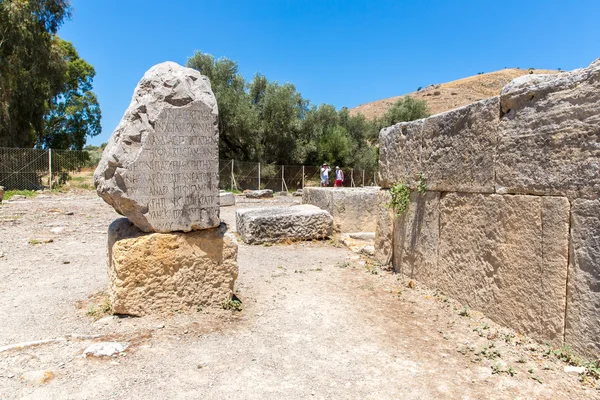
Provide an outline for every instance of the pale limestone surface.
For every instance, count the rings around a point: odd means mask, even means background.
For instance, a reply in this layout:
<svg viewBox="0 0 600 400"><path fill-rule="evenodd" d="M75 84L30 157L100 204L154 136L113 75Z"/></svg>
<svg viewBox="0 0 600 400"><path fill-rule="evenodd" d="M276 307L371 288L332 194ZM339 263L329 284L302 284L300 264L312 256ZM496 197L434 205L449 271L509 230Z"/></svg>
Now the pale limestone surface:
<svg viewBox="0 0 600 400"><path fill-rule="evenodd" d="M245 193L246 198L256 199L257 198L272 198L273 196L273 191L270 189L263 189L259 190L251 190Z"/></svg>
<svg viewBox="0 0 600 400"><path fill-rule="evenodd" d="M353 232L375 232L377 221L374 217L377 211L378 204L377 199L380 187L348 188L308 187L303 189L303 204L311 204L329 212L333 216L334 222L334 230L340 232L346 233Z"/></svg>
<svg viewBox="0 0 600 400"><path fill-rule="evenodd" d="M333 219L329 213L313 205L298 205L289 207L271 207L244 209L236 209L236 227L240 236L245 243L252 244L270 243L288 240L311 240L329 237L332 233Z"/></svg>
<svg viewBox="0 0 600 400"><path fill-rule="evenodd" d="M220 206L234 206L235 204L235 197L233 193L229 192L220 192L219 194L219 198Z"/></svg>
<svg viewBox="0 0 600 400"><path fill-rule="evenodd" d="M388 188L397 183L403 183L408 185L414 187L422 169L421 160L421 149L423 120L399 123L390 127L382 129L379 136L379 162L378 175L380 185L384 188Z"/></svg>
<svg viewBox="0 0 600 400"><path fill-rule="evenodd" d="M441 198L440 207L438 269L435 286L443 290L456 299L483 312L492 319L536 338L546 340L556 345L561 345L564 331L565 287L567 276L569 225L569 201L561 197L513 196L451 193Z"/></svg>
<svg viewBox="0 0 600 400"><path fill-rule="evenodd" d="M428 189L432 191L441 191L494 193L494 158L499 120L499 97L493 97L450 111L433 116L424 120L422 125L421 172L426 176Z"/></svg>
<svg viewBox="0 0 600 400"><path fill-rule="evenodd" d="M379 175L381 187L388 188L397 183L403 183L415 189L421 173L426 177L429 190L438 191L477 192L494 193L494 157L499 121L499 97L494 97L424 119L395 125L380 131L380 148Z"/></svg>
<svg viewBox="0 0 600 400"><path fill-rule="evenodd" d="M414 191L410 197L410 203L406 211L396 219L393 228L393 238L394 248L392 262L394 270L433 287L437 285L438 268L437 257L439 242L439 212L440 192L427 192L423 194Z"/></svg>
<svg viewBox="0 0 600 400"><path fill-rule="evenodd" d="M569 268L567 314L565 342L570 345L577 351L590 358L597 359L600 355L600 303L600 200L592 200L578 199L573 202L571 235L572 239L571 262Z"/></svg>
<svg viewBox="0 0 600 400"><path fill-rule="evenodd" d="M94 175L94 181L99 195L118 212L128 218L144 232L188 231L219 226L218 153L217 102L211 90L209 79L197 71L171 62L165 62L149 69L135 88L132 101L110 139Z"/></svg>
<svg viewBox="0 0 600 400"><path fill-rule="evenodd" d="M2 186L0 186L0 202L2 202L4 197L5 192L5 188Z"/></svg>
<svg viewBox="0 0 600 400"><path fill-rule="evenodd" d="M393 246L392 240L393 230L393 226L395 218L395 211L387 206L391 200L391 196L389 190L380 190L378 194L377 203L376 226L374 243L375 251L375 257L376 261L383 265L388 265L392 262Z"/></svg>
<svg viewBox="0 0 600 400"><path fill-rule="evenodd" d="M231 298L235 281L238 275L237 258L237 243L234 236L227 232L224 224L216 228L185 233L181 232L165 233L144 233L127 219L123 218L115 221L110 225L108 233L109 285L109 293L113 313L139 316L149 314L171 313L181 310L196 310L201 306L218 306Z"/></svg>
<svg viewBox="0 0 600 400"><path fill-rule="evenodd" d="M554 195L562 195L571 198L598 198L600 193L600 110L600 58L586 68L554 75L528 75L515 79L501 90L501 110L503 114L501 120L497 154L496 177L498 187L506 188L508 193L520 193Z"/></svg>

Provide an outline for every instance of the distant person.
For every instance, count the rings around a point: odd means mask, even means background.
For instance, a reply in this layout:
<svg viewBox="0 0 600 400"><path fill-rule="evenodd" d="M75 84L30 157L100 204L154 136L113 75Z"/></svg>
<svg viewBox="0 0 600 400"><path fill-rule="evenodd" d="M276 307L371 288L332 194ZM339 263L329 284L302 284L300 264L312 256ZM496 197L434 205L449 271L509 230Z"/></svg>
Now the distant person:
<svg viewBox="0 0 600 400"><path fill-rule="evenodd" d="M335 179L334 186L337 187L343 187L343 183L344 177L343 170L338 166L336 166L336 181Z"/></svg>
<svg viewBox="0 0 600 400"><path fill-rule="evenodd" d="M324 163L321 168L321 186L324 187L328 186L329 184L329 174L330 170L329 166L325 163Z"/></svg>

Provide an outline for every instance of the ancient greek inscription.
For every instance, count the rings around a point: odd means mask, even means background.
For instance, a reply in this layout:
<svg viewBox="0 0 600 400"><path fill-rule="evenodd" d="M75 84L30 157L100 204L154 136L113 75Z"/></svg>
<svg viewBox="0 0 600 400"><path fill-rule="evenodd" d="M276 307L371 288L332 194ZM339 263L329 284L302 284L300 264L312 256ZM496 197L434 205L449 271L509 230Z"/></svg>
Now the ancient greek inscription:
<svg viewBox="0 0 600 400"><path fill-rule="evenodd" d="M143 144L143 148L135 162L128 166L124 178L127 194L136 198L138 203L147 205L146 217L156 229L162 231L181 230L190 225L201 228L214 226L219 223L218 182L218 137L215 131L216 117L206 105L198 104L190 108L164 109L155 123L155 131L149 134Z"/></svg>

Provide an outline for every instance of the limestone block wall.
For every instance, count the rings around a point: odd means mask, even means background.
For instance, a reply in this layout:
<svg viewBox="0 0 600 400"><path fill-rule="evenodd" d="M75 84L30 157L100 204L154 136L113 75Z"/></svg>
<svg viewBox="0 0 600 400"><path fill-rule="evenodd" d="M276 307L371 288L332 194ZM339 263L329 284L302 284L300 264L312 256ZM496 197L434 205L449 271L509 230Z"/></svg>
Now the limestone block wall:
<svg viewBox="0 0 600 400"><path fill-rule="evenodd" d="M557 345L568 344L581 354L591 358L600 358L600 59L586 68L556 75L530 75L518 78L503 88L499 96L418 121L397 124L380 132L380 181L384 189L401 182L415 188L420 174L426 175L428 191L423 194L413 192L408 210L398 218L384 206L389 200L389 192L382 190L378 197L376 243L376 257L381 262L391 262L396 270L446 293L469 306L482 311L495 320L531 336Z"/></svg>
<svg viewBox="0 0 600 400"><path fill-rule="evenodd" d="M375 232L376 228L376 220L372 217L376 212L378 205L378 197L379 187L349 188L313 187L307 187L303 189L303 204L311 204L329 212L333 216L334 230L345 233L350 232Z"/></svg>

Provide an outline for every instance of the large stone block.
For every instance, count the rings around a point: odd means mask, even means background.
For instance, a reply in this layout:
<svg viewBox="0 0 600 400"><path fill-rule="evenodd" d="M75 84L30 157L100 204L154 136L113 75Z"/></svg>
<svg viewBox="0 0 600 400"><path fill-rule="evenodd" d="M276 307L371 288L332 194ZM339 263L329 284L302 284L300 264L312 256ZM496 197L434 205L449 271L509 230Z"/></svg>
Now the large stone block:
<svg viewBox="0 0 600 400"><path fill-rule="evenodd" d="M497 189L512 193L562 195L571 198L586 198L595 199L600 197L600 92L600 59L586 68L554 75L528 75L515 79L501 90L501 108L503 115L500 124L496 169Z"/></svg>
<svg viewBox="0 0 600 400"><path fill-rule="evenodd" d="M375 251L375 258L381 265L388 265L392 262L393 246L393 229L395 217L395 211L388 206L391 200L391 196L389 190L381 190L378 192L377 205L375 239L374 245Z"/></svg>
<svg viewBox="0 0 600 400"><path fill-rule="evenodd" d="M400 123L393 126L382 129L379 136L379 166L378 170L379 182L382 187L388 188L397 183L404 183L414 187L420 172L422 172L421 157L423 120Z"/></svg>
<svg viewBox="0 0 600 400"><path fill-rule="evenodd" d="M99 195L118 212L125 216L143 231L154 232L188 231L216 227L220 224L219 213L218 120L217 103L207 78L195 70L183 67L171 62L166 62L152 67L144 76L135 89L132 101L110 139L94 174L94 181Z"/></svg>
<svg viewBox="0 0 600 400"><path fill-rule="evenodd" d="M349 188L331 188L312 187L303 189L303 203L315 205L320 208L327 211L333 216L334 222L334 230L345 233L352 232L375 232L376 228L377 220L378 197L379 187Z"/></svg>
<svg viewBox="0 0 600 400"><path fill-rule="evenodd" d="M288 207L270 207L236 210L236 227L243 241L250 244L257 244L290 240L308 240L324 238L332 234L333 219L328 212L312 205L299 205Z"/></svg>
<svg viewBox="0 0 600 400"><path fill-rule="evenodd" d="M573 202L571 225L571 261L569 269L567 313L565 342L571 345L578 352L592 359L600 359L600 204L600 200L592 200L578 199Z"/></svg>
<svg viewBox="0 0 600 400"><path fill-rule="evenodd" d="M181 232L165 233L144 233L127 219L123 218L115 221L110 225L108 233L109 273L109 292L113 312L117 314L141 315L170 312L181 310L195 310L200 306L220 305L232 296L234 284L238 274L237 259L237 243L233 235L226 233L226 228L224 224L216 228L185 233Z"/></svg>
<svg viewBox="0 0 600 400"><path fill-rule="evenodd" d="M537 338L561 345L564 331L565 289L567 275L570 204L565 197L512 196L452 193L442 197L440 204L438 272L435 286L443 290L458 300L481 311L494 320Z"/></svg>
<svg viewBox="0 0 600 400"><path fill-rule="evenodd" d="M467 106L433 116L424 120L422 131L421 170L427 179L428 189L432 191L446 191L480 193L493 193L495 188L494 175L494 156L497 139L497 133L499 122L500 107L498 96L471 104Z"/></svg>
<svg viewBox="0 0 600 400"><path fill-rule="evenodd" d="M437 276L439 275L437 259L439 240L439 212L440 192L427 192L423 194L413 191L410 198L410 203L406 211L396 219L393 228L393 235L394 249L392 263L394 270L432 287L438 287Z"/></svg>
<svg viewBox="0 0 600 400"><path fill-rule="evenodd" d="M234 206L235 204L235 197L233 193L229 192L220 192L219 194L219 198L220 206Z"/></svg>

